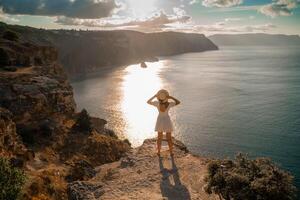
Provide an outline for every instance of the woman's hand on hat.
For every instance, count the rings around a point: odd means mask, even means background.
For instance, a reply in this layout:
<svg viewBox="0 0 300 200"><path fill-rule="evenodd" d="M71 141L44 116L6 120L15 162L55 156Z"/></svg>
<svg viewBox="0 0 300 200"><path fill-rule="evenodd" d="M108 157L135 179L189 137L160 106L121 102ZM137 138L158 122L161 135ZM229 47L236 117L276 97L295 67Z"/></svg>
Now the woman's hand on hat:
<svg viewBox="0 0 300 200"><path fill-rule="evenodd" d="M181 103L179 100L172 96L170 96L167 98L174 100L176 104L177 105Z"/></svg>
<svg viewBox="0 0 300 200"><path fill-rule="evenodd" d="M157 94L154 95L154 96L149 99L148 99L147 103L150 104L151 104L151 103L154 98L157 98Z"/></svg>

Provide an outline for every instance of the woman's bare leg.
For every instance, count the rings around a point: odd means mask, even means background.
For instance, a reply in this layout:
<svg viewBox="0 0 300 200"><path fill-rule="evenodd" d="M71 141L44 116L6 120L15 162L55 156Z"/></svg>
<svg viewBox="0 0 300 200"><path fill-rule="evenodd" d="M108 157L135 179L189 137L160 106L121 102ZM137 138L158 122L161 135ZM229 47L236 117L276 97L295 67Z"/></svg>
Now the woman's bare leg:
<svg viewBox="0 0 300 200"><path fill-rule="evenodd" d="M158 132L157 145L157 153L160 154L161 146L163 135L163 133L162 132Z"/></svg>
<svg viewBox="0 0 300 200"><path fill-rule="evenodd" d="M171 132L167 132L166 135L166 136L168 143L170 154L173 155L173 144L172 139Z"/></svg>

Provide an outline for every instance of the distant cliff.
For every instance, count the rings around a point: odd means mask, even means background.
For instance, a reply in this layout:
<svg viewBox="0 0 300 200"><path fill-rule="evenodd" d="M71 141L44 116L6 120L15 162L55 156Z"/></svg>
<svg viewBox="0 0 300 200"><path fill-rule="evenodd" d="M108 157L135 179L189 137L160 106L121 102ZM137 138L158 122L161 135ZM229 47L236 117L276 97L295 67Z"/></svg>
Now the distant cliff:
<svg viewBox="0 0 300 200"><path fill-rule="evenodd" d="M67 73L72 75L81 74L92 71L100 67L122 65L137 63L146 60L152 59L156 56L164 56L173 55L190 52L198 52L210 50L218 50L217 46L202 34L195 34L172 32L144 33L133 31L127 31L123 30L117 31L86 31L64 30L47 30L21 26L9 25L2 23L0 25L0 33L8 29L12 30L20 35L23 41L30 42L41 45L53 46L57 48L59 53L59 60L63 65Z"/></svg>
<svg viewBox="0 0 300 200"><path fill-rule="evenodd" d="M296 45L300 45L300 39L299 35L294 35L272 34L268 34L259 33L255 34L218 34L207 37L217 45L220 46L279 46Z"/></svg>

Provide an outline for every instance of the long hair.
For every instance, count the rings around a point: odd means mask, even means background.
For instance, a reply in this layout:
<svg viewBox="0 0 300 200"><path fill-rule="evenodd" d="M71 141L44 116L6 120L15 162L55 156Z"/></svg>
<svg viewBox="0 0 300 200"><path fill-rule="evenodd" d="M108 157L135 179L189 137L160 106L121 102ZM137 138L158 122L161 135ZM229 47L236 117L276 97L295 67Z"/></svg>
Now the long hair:
<svg viewBox="0 0 300 200"><path fill-rule="evenodd" d="M163 108L166 109L167 109L169 105L168 99L167 101L166 101L159 100L159 110L161 111L165 111L163 110L161 110L161 106L165 107Z"/></svg>
<svg viewBox="0 0 300 200"><path fill-rule="evenodd" d="M158 99L159 103L160 104L164 104L169 103L167 99L166 101Z"/></svg>

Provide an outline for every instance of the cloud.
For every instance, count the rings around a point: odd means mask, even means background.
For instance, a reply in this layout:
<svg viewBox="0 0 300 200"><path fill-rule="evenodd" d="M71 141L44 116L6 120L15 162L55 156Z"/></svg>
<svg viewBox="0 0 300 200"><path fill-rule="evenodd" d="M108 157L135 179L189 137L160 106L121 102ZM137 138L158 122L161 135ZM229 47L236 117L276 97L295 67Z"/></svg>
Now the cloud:
<svg viewBox="0 0 300 200"><path fill-rule="evenodd" d="M218 23L211 25L199 25L195 26L195 30L193 31L203 32L214 33L218 32L227 33L246 33L263 32L267 32L275 28L276 28L276 26L272 24L268 23L269 24L254 25L236 26L227 26L225 22L218 22Z"/></svg>
<svg viewBox="0 0 300 200"><path fill-rule="evenodd" d="M266 32L271 30L277 27L276 25L269 23L261 25L254 25L242 26L242 29L240 30L245 30L245 32Z"/></svg>
<svg viewBox="0 0 300 200"><path fill-rule="evenodd" d="M180 16L186 16L187 14L185 10L181 8L177 7L175 7L174 6L173 11L175 14L175 15Z"/></svg>
<svg viewBox="0 0 300 200"><path fill-rule="evenodd" d="M186 23L190 21L191 17L187 15L181 8L174 8L174 14L168 15L162 11L155 13L151 16L147 18L143 19L135 19L118 17L106 19L83 19L63 17L58 17L55 22L62 25L67 25L84 26L89 27L112 28L118 28L135 29L145 31L159 31L170 24L177 23Z"/></svg>
<svg viewBox="0 0 300 200"><path fill-rule="evenodd" d="M259 7L259 12L260 12L265 15L272 17L283 16L288 16L292 15L292 10L296 8L299 5L300 1L298 0L273 0L273 2L269 4L265 5L260 8Z"/></svg>
<svg viewBox="0 0 300 200"><path fill-rule="evenodd" d="M53 16L62 16L85 19L90 18L101 18L109 16L120 6L113 0L0 0L0 5L5 13L10 14L32 15Z"/></svg>
<svg viewBox="0 0 300 200"><path fill-rule="evenodd" d="M227 22L234 21L241 21L243 19L241 18L225 18L226 23Z"/></svg>
<svg viewBox="0 0 300 200"><path fill-rule="evenodd" d="M209 12L215 12L213 13L220 12L233 12L248 11L257 11L261 6L254 5L248 6L250 5L246 6L244 6L240 5L242 6L228 7L224 7L216 9L206 11Z"/></svg>
<svg viewBox="0 0 300 200"><path fill-rule="evenodd" d="M201 25L193 23L194 22L178 24L178 23L171 24L162 28L163 31L176 31L185 32L196 33L200 33L208 35L220 33L225 34L247 33L271 33L275 31L277 27L276 25L270 23L253 25L230 25L230 19L229 21L224 19L223 21L220 21L213 24ZM245 20L243 19L241 18L241 20Z"/></svg>
<svg viewBox="0 0 300 200"><path fill-rule="evenodd" d="M2 8L0 8L0 20L6 22L14 23L19 22L19 19L16 18L10 15L4 13Z"/></svg>
<svg viewBox="0 0 300 200"><path fill-rule="evenodd" d="M167 14L163 11L160 11L146 18L138 19L132 18L115 15L113 17L100 19L83 19L63 17L57 17L56 23L64 25L84 26L88 27L106 29L125 29L142 31L146 32L161 31L175 31L188 32L199 33L199 32L210 35L216 33L248 33L271 32L277 27L273 24L269 23L265 24L251 25L231 25L231 23L236 21L245 20L245 18L227 18L222 21L217 22L213 24L201 25L193 23L191 19L182 8L174 7L172 14Z"/></svg>
<svg viewBox="0 0 300 200"><path fill-rule="evenodd" d="M243 3L243 0L202 0L202 5L206 7L230 7L239 5ZM195 3L197 1L193 0L191 2L191 3Z"/></svg>
<svg viewBox="0 0 300 200"><path fill-rule="evenodd" d="M155 8L163 9L164 11L168 13L172 13L174 7L183 8L189 8L191 6L190 3L191 0L149 0L151 1L155 2L154 3ZM138 0L141 1L150 1L148 0Z"/></svg>
<svg viewBox="0 0 300 200"><path fill-rule="evenodd" d="M195 4L199 2L199 0L191 0L189 3L190 5Z"/></svg>

